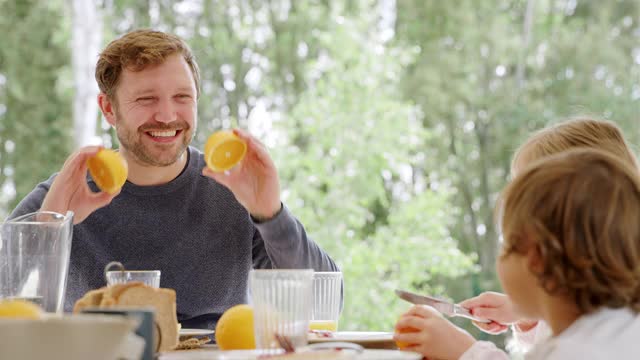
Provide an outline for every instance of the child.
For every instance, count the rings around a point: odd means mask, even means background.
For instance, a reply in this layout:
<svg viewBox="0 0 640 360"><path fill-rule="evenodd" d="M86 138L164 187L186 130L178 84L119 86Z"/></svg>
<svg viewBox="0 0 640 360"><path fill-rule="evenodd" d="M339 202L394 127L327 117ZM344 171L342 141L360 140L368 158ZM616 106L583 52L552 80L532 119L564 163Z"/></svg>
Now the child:
<svg viewBox="0 0 640 360"><path fill-rule="evenodd" d="M528 139L517 151L512 162L512 177L517 174L519 170L529 162L563 151L578 147L585 147L606 150L638 169L638 162L627 144L619 128L613 122L587 119L577 119L568 121L540 130ZM486 292L476 297L464 301L459 304L470 309L476 316L492 320L490 324L474 323L480 329L491 334L496 334L506 331L510 324L514 324L515 337L521 348L525 348L551 334L549 330L543 323L540 327L536 320L530 320L520 319L518 315L513 313L511 301L505 295L493 292Z"/></svg>
<svg viewBox="0 0 640 360"><path fill-rule="evenodd" d="M514 159L512 170L516 173L521 172L524 163L575 147L599 148L610 152L627 163L637 172L637 167L635 159L629 150L618 128L614 124L608 122L589 120L574 120L544 130L535 135L521 147ZM413 308L401 318L396 327L398 329L412 327L420 331L416 333L400 334L395 335L397 340L417 344L407 349L418 351L433 359L456 359L461 357L465 359L478 358L503 358L507 356L498 350L490 343L476 342L472 337L462 330L455 327L432 308L419 306ZM496 310L505 310L511 306L508 300L505 306ZM482 316L479 312L475 312L477 316ZM512 315L515 322L517 316Z"/></svg>

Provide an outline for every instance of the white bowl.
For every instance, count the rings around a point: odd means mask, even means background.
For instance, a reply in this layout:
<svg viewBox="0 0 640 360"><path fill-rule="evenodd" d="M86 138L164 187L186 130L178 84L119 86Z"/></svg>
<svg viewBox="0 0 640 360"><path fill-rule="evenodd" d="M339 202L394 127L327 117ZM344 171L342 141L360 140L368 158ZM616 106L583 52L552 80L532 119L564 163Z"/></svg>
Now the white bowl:
<svg viewBox="0 0 640 360"><path fill-rule="evenodd" d="M113 360L122 344L138 324L135 320L117 316L85 314L78 315L54 316L46 316L42 319L36 320L0 318L0 359L42 360L84 360L88 359L99 360Z"/></svg>

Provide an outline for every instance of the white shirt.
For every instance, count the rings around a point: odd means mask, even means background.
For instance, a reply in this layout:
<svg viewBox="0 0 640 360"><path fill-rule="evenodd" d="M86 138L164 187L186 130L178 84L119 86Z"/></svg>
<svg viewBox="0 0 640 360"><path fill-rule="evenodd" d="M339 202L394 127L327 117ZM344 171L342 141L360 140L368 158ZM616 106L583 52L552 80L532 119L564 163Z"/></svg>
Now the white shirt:
<svg viewBox="0 0 640 360"><path fill-rule="evenodd" d="M526 360L576 360L580 359L601 360L610 359L623 360L640 359L640 316L627 308L617 309L605 308L594 313L580 317L573 324L560 334L538 344L525 356ZM468 351L464 353L460 360L499 360L508 359L508 355L494 346L491 342L477 342Z"/></svg>
<svg viewBox="0 0 640 360"><path fill-rule="evenodd" d="M534 345L539 344L549 339L552 335L552 330L545 321L539 320L536 326L527 331L520 331L517 326L512 326L513 334L513 341L510 345L514 347L518 351L525 353L531 350Z"/></svg>

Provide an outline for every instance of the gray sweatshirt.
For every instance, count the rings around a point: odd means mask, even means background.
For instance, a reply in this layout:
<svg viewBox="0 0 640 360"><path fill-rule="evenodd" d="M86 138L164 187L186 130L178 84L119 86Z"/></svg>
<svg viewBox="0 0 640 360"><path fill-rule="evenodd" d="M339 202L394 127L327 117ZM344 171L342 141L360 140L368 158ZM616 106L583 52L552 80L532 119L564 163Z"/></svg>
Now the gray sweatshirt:
<svg viewBox="0 0 640 360"><path fill-rule="evenodd" d="M318 271L340 271L332 259L314 242L308 238L302 225L284 206L281 212L272 219L263 223L256 223L226 187L200 174L205 165L202 152L190 147L188 164L179 176L167 184L155 186L138 186L126 181L120 194L107 206L97 210L81 223L74 226L69 274L65 302L65 311L70 311L75 301L88 291L105 285L103 270L109 261L121 261L128 270L161 270L161 287L176 289L178 319L184 328L213 328L220 315L231 306L247 302L247 282L250 269L291 268L312 268ZM18 204L10 218L39 210L54 176L40 184ZM89 186L96 191L96 184L88 176Z"/></svg>

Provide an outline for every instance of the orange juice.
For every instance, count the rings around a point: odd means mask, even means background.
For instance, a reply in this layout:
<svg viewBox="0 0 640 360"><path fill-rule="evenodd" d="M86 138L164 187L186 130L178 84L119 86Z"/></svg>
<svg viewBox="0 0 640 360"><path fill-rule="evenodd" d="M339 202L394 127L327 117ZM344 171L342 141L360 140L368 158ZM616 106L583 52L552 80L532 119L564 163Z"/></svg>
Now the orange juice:
<svg viewBox="0 0 640 360"><path fill-rule="evenodd" d="M311 320L310 323L310 330L318 330L333 331L337 331L337 325L338 325L336 320Z"/></svg>

